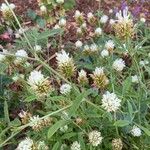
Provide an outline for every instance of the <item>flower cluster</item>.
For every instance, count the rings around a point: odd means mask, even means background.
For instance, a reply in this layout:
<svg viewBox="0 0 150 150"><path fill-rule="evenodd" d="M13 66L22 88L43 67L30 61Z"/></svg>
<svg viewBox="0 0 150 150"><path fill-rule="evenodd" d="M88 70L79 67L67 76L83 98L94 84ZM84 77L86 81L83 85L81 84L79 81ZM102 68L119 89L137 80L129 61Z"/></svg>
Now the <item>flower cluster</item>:
<svg viewBox="0 0 150 150"><path fill-rule="evenodd" d="M105 89L109 82L108 78L107 77L104 72L103 67L99 67L99 69L97 66L96 68L92 75L91 76L94 82L94 85L100 89Z"/></svg>

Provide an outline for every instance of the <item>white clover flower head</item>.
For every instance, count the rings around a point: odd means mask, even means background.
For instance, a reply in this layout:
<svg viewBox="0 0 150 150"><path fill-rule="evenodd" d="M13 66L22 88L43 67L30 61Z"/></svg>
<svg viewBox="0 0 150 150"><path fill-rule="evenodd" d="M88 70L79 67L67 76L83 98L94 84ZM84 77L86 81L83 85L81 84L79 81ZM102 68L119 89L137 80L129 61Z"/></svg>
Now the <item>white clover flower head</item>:
<svg viewBox="0 0 150 150"><path fill-rule="evenodd" d="M102 102L102 107L108 112L116 112L119 108L121 105L121 100L119 99L115 93L110 93L108 90L104 95L103 93Z"/></svg>
<svg viewBox="0 0 150 150"><path fill-rule="evenodd" d="M25 138L24 140L19 143L17 148L15 149L18 150L32 150L33 144L34 144L32 139L28 138Z"/></svg>
<svg viewBox="0 0 150 150"><path fill-rule="evenodd" d="M17 81L19 80L19 75L16 75L12 77L12 80L16 82Z"/></svg>
<svg viewBox="0 0 150 150"><path fill-rule="evenodd" d="M49 148L45 143L44 141L39 141L37 146L37 150L48 150Z"/></svg>
<svg viewBox="0 0 150 150"><path fill-rule="evenodd" d="M113 25L115 22L115 20L114 19L110 19L109 23L111 24L109 25Z"/></svg>
<svg viewBox="0 0 150 150"><path fill-rule="evenodd" d="M134 125L131 131L131 133L134 137L138 137L142 135L142 133L141 129Z"/></svg>
<svg viewBox="0 0 150 150"><path fill-rule="evenodd" d="M89 45L84 45L83 51L84 50L85 51L89 51L90 49Z"/></svg>
<svg viewBox="0 0 150 150"><path fill-rule="evenodd" d="M82 16L82 13L78 10L76 10L75 13L75 18L78 18Z"/></svg>
<svg viewBox="0 0 150 150"><path fill-rule="evenodd" d="M139 63L142 67L149 64L149 61L147 60L141 60Z"/></svg>
<svg viewBox="0 0 150 150"><path fill-rule="evenodd" d="M79 74L78 72L79 77L87 77L87 72L82 69L83 70L80 70Z"/></svg>
<svg viewBox="0 0 150 150"><path fill-rule="evenodd" d="M56 59L58 63L58 65L61 65L66 64L72 60L73 59L69 57L69 53L66 53L63 49L61 52L57 53L56 54Z"/></svg>
<svg viewBox="0 0 150 150"><path fill-rule="evenodd" d="M66 132L68 129L68 125L64 125L66 126L60 127L60 131L62 132Z"/></svg>
<svg viewBox="0 0 150 150"><path fill-rule="evenodd" d="M131 76L132 80L132 83L139 83L139 79L137 75L133 75L135 76Z"/></svg>
<svg viewBox="0 0 150 150"><path fill-rule="evenodd" d="M67 22L65 18L62 18L60 19L58 24L60 24L58 25L62 27L66 26L66 24Z"/></svg>
<svg viewBox="0 0 150 150"><path fill-rule="evenodd" d="M33 85L33 87L38 85L42 83L45 79L43 73L42 75L41 71L37 71L35 70L31 72L28 80L28 84L32 87Z"/></svg>
<svg viewBox="0 0 150 150"><path fill-rule="evenodd" d="M92 12L89 12L87 15L88 20L89 19L92 19L94 16Z"/></svg>
<svg viewBox="0 0 150 150"><path fill-rule="evenodd" d="M36 45L35 44L34 49L36 52L40 52L42 49L41 45Z"/></svg>
<svg viewBox="0 0 150 150"><path fill-rule="evenodd" d="M16 57L15 62L16 64L21 62L27 59L25 58L29 56L28 55L26 51L22 49L20 50L18 50L15 54Z"/></svg>
<svg viewBox="0 0 150 150"><path fill-rule="evenodd" d="M81 26L81 28L86 29L87 28L87 24L84 22Z"/></svg>
<svg viewBox="0 0 150 150"><path fill-rule="evenodd" d="M54 29L60 29L60 27L57 23L54 27Z"/></svg>
<svg viewBox="0 0 150 150"><path fill-rule="evenodd" d="M80 146L79 142L75 141L76 142L73 142L71 146L71 150L81 150L81 146Z"/></svg>
<svg viewBox="0 0 150 150"><path fill-rule="evenodd" d="M121 59L116 59L113 64L113 68L117 71L120 72L124 69L125 65L125 64L124 60L120 58Z"/></svg>
<svg viewBox="0 0 150 150"><path fill-rule="evenodd" d="M130 20L130 15L128 11L128 7L127 7L122 11L120 10L117 14L116 12L116 16L118 20L115 21L120 22L128 23Z"/></svg>
<svg viewBox="0 0 150 150"><path fill-rule="evenodd" d="M26 117L28 113L26 111L22 110L21 111L18 115L21 119L22 118Z"/></svg>
<svg viewBox="0 0 150 150"><path fill-rule="evenodd" d="M27 31L28 29L28 27L24 27L26 28L20 28L18 31L18 32L20 35Z"/></svg>
<svg viewBox="0 0 150 150"><path fill-rule="evenodd" d="M26 51L22 49L20 50L18 50L15 54L15 56L20 58L21 57L28 57L28 55Z"/></svg>
<svg viewBox="0 0 150 150"><path fill-rule="evenodd" d="M76 48L81 48L83 44L82 41L78 40L78 42L77 40L75 44Z"/></svg>
<svg viewBox="0 0 150 150"><path fill-rule="evenodd" d="M103 136L102 138L101 133L101 132L94 130L92 131L88 134L89 141L91 145L92 143L92 146L96 146L95 147L102 143Z"/></svg>
<svg viewBox="0 0 150 150"><path fill-rule="evenodd" d="M100 76L104 74L104 68L102 67L96 67L94 72L93 70L94 77L95 76Z"/></svg>
<svg viewBox="0 0 150 150"><path fill-rule="evenodd" d="M64 2L64 0L57 0L55 1L59 4L63 4Z"/></svg>
<svg viewBox="0 0 150 150"><path fill-rule="evenodd" d="M146 20L143 16L141 19L140 17L140 21L144 23L146 22Z"/></svg>
<svg viewBox="0 0 150 150"><path fill-rule="evenodd" d="M90 45L90 48L91 52L95 52L98 51L98 48L97 44L94 43Z"/></svg>
<svg viewBox="0 0 150 150"><path fill-rule="evenodd" d="M102 29L99 27L95 29L95 33L98 37L99 36L102 34Z"/></svg>
<svg viewBox="0 0 150 150"><path fill-rule="evenodd" d="M112 14L113 12L112 8L111 10L110 8L109 13Z"/></svg>
<svg viewBox="0 0 150 150"><path fill-rule="evenodd" d="M31 127L39 125L39 122L41 122L41 120L39 116L40 115L38 115L30 117L30 125Z"/></svg>
<svg viewBox="0 0 150 150"><path fill-rule="evenodd" d="M115 46L114 42L112 40L108 40L105 44L105 48L108 50L113 50Z"/></svg>
<svg viewBox="0 0 150 150"><path fill-rule="evenodd" d="M68 147L67 146L66 144L62 144L60 148L60 150L64 150Z"/></svg>
<svg viewBox="0 0 150 150"><path fill-rule="evenodd" d="M77 28L77 32L78 34L82 34L82 29L81 28Z"/></svg>
<svg viewBox="0 0 150 150"><path fill-rule="evenodd" d="M103 58L109 56L109 51L105 49L103 51L102 49L101 55Z"/></svg>
<svg viewBox="0 0 150 150"><path fill-rule="evenodd" d="M46 6L43 5L41 6L40 7L41 12L46 13L47 11L47 10Z"/></svg>
<svg viewBox="0 0 150 150"><path fill-rule="evenodd" d="M9 6L6 3L2 3L1 7L0 7L0 9L2 12L7 12L7 11L10 11L10 8L12 9L15 9L16 6L13 3L9 4ZM9 7L11 7L9 8Z"/></svg>
<svg viewBox="0 0 150 150"><path fill-rule="evenodd" d="M60 93L65 95L69 93L70 93L72 88L71 85L67 84L63 84L60 88Z"/></svg>
<svg viewBox="0 0 150 150"><path fill-rule="evenodd" d="M104 15L100 18L100 22L104 24L108 21L109 17L106 15Z"/></svg>

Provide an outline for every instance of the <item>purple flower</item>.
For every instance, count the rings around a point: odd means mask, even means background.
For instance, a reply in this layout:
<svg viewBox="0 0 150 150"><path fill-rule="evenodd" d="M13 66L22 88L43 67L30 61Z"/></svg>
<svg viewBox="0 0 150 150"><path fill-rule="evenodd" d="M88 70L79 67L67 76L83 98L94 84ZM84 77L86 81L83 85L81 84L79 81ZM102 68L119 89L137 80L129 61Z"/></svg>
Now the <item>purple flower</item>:
<svg viewBox="0 0 150 150"><path fill-rule="evenodd" d="M127 6L127 2L126 1L122 1L121 6L121 10L124 10Z"/></svg>
<svg viewBox="0 0 150 150"><path fill-rule="evenodd" d="M141 10L141 6L137 6L133 9L132 13L134 17L135 16L139 15L139 14Z"/></svg>

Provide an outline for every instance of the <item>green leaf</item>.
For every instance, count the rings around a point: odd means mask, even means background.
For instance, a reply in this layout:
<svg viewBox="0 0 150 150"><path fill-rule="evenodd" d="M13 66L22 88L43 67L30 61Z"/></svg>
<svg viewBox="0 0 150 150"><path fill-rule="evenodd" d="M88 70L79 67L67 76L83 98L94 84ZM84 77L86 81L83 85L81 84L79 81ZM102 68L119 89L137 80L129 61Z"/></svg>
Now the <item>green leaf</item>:
<svg viewBox="0 0 150 150"><path fill-rule="evenodd" d="M5 73L3 72L7 69L7 65L3 63L0 63L0 74Z"/></svg>
<svg viewBox="0 0 150 150"><path fill-rule="evenodd" d="M37 16L35 12L33 10L29 9L27 11L27 16L33 20L35 20Z"/></svg>
<svg viewBox="0 0 150 150"><path fill-rule="evenodd" d="M37 24L42 28L44 28L46 25L46 21L45 20L41 18L37 18L36 21Z"/></svg>
<svg viewBox="0 0 150 150"><path fill-rule="evenodd" d="M128 104L128 108L130 116L132 116L133 112L133 109L131 104L128 100L127 102Z"/></svg>
<svg viewBox="0 0 150 150"><path fill-rule="evenodd" d="M17 118L14 119L14 120L10 122L10 125L13 127L17 127L21 125L21 123L19 119Z"/></svg>
<svg viewBox="0 0 150 150"><path fill-rule="evenodd" d="M4 112L5 120L8 125L10 125L10 122L9 113L7 101L5 99L4 104Z"/></svg>
<svg viewBox="0 0 150 150"><path fill-rule="evenodd" d="M56 142L53 147L52 150L58 150L60 146L60 142Z"/></svg>
<svg viewBox="0 0 150 150"><path fill-rule="evenodd" d="M69 10L74 8L72 7L74 7L76 3L75 0L67 0L66 4L65 2L63 6L65 10Z"/></svg>
<svg viewBox="0 0 150 150"><path fill-rule="evenodd" d="M61 29L54 29L50 30L48 29L46 30L40 34L39 35L38 40L44 39L48 37L52 37L57 34L62 34L63 30Z"/></svg>
<svg viewBox="0 0 150 150"><path fill-rule="evenodd" d="M28 97L25 99L25 102L31 102L37 99L36 95L32 95Z"/></svg>
<svg viewBox="0 0 150 150"><path fill-rule="evenodd" d="M67 133L62 136L61 139L69 139L77 135L77 133L75 132L70 132L72 133Z"/></svg>
<svg viewBox="0 0 150 150"><path fill-rule="evenodd" d="M132 81L131 83L131 77L127 77L129 78L126 78L124 82L122 83L123 87L122 92L123 95L130 90L131 85Z"/></svg>
<svg viewBox="0 0 150 150"><path fill-rule="evenodd" d="M64 120L59 120L61 121L56 122L53 126L49 128L47 135L48 139L49 139L56 133L59 128L67 124L68 121Z"/></svg>
<svg viewBox="0 0 150 150"><path fill-rule="evenodd" d="M122 127L127 126L131 123L127 120L117 120L114 124L114 126Z"/></svg>

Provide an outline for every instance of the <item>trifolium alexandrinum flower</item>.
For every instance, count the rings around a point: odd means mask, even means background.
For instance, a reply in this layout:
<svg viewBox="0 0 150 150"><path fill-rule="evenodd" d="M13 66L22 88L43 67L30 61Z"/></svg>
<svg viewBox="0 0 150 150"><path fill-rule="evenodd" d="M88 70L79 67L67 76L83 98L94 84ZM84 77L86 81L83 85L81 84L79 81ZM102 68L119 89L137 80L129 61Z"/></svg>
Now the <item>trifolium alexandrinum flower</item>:
<svg viewBox="0 0 150 150"><path fill-rule="evenodd" d="M80 146L79 142L75 141L76 142L73 142L71 146L71 150L81 150L81 146Z"/></svg>
<svg viewBox="0 0 150 150"><path fill-rule="evenodd" d="M143 23L147 22L146 21L146 19L142 17L141 19L140 17L140 21Z"/></svg>
<svg viewBox="0 0 150 150"><path fill-rule="evenodd" d="M131 133L134 137L138 137L142 135L141 129L134 125L131 131Z"/></svg>
<svg viewBox="0 0 150 150"><path fill-rule="evenodd" d="M95 29L95 34L96 36L100 36L102 33L102 29L99 27Z"/></svg>
<svg viewBox="0 0 150 150"><path fill-rule="evenodd" d="M119 138L115 139L113 139L112 142L112 149L115 150L122 150L123 146L123 143L121 139Z"/></svg>
<svg viewBox="0 0 150 150"><path fill-rule="evenodd" d="M121 59L116 59L113 64L113 67L116 71L121 72L124 68L126 66L124 60L120 58Z"/></svg>
<svg viewBox="0 0 150 150"><path fill-rule="evenodd" d="M100 22L104 24L108 21L109 17L106 15L104 15L100 18Z"/></svg>
<svg viewBox="0 0 150 150"><path fill-rule="evenodd" d="M132 76L131 75L132 81L132 83L139 83L139 77L136 75Z"/></svg>
<svg viewBox="0 0 150 150"><path fill-rule="evenodd" d="M64 85L61 85L60 89L60 93L65 95L70 93L72 88L71 85L67 84L62 84Z"/></svg>
<svg viewBox="0 0 150 150"><path fill-rule="evenodd" d="M79 73L78 71L78 82L82 84L88 83L87 72L86 71L82 69L82 71L81 69Z"/></svg>
<svg viewBox="0 0 150 150"><path fill-rule="evenodd" d="M97 44L94 43L90 45L90 51L93 52L97 52L98 51L98 47Z"/></svg>
<svg viewBox="0 0 150 150"><path fill-rule="evenodd" d="M78 40L78 42L77 40L75 44L76 48L81 48L83 44L82 41Z"/></svg>
<svg viewBox="0 0 150 150"><path fill-rule="evenodd" d="M101 51L101 55L103 58L109 56L109 51L105 49Z"/></svg>
<svg viewBox="0 0 150 150"><path fill-rule="evenodd" d="M103 67L96 67L94 71L93 70L93 74L91 74L92 80L93 78L94 86L95 86L100 89L103 89L108 85L109 81L107 77L104 72Z"/></svg>
<svg viewBox="0 0 150 150"><path fill-rule="evenodd" d="M2 4L0 8L1 11L4 18L7 19L12 19L13 15L11 11L11 9L14 10L16 6L12 3L10 5L9 3L9 7L7 4L3 3Z"/></svg>
<svg viewBox="0 0 150 150"><path fill-rule="evenodd" d="M107 91L104 95L103 93L102 102L102 107L108 112L115 112L120 108L121 104L121 100L119 99L115 93L111 93Z"/></svg>
<svg viewBox="0 0 150 150"><path fill-rule="evenodd" d="M26 60L28 56L27 52L25 50L21 49L22 50L18 50L15 54L16 58L14 62L16 63L14 64L18 64L23 62L26 61Z"/></svg>
<svg viewBox="0 0 150 150"><path fill-rule="evenodd" d="M59 23L58 23L60 27L62 27L66 26L66 24L67 22L65 18L61 18L59 21Z"/></svg>
<svg viewBox="0 0 150 150"><path fill-rule="evenodd" d="M37 150L49 150L49 148L44 141L39 141L37 144Z"/></svg>
<svg viewBox="0 0 150 150"><path fill-rule="evenodd" d="M105 44L105 48L111 53L113 52L115 45L113 41L112 40L108 40Z"/></svg>
<svg viewBox="0 0 150 150"><path fill-rule="evenodd" d="M102 138L101 133L101 132L94 130L92 131L88 134L89 142L91 145L96 147L97 146L102 143L103 136Z"/></svg>
<svg viewBox="0 0 150 150"><path fill-rule="evenodd" d="M56 54L56 58L58 66L58 68L60 72L61 73L67 78L69 78L74 75L76 67L75 69L75 67L74 62L72 57L69 57L69 53L66 53L63 49L61 52L57 53Z"/></svg>
<svg viewBox="0 0 150 150"><path fill-rule="evenodd" d="M26 138L19 143L16 149L17 150L32 150L34 144L33 140L27 137L28 138Z"/></svg>
<svg viewBox="0 0 150 150"><path fill-rule="evenodd" d="M40 10L42 14L46 14L47 13L47 9L46 6L42 5L41 7L40 5Z"/></svg>
<svg viewBox="0 0 150 150"><path fill-rule="evenodd" d="M42 49L41 45L36 45L35 44L34 49L36 52L40 52Z"/></svg>
<svg viewBox="0 0 150 150"><path fill-rule="evenodd" d="M42 71L37 71L35 70L31 72L28 80L28 83L33 91L35 91L35 94L36 92L39 96L43 96L45 95L52 89L50 83L50 81L46 78L44 76L41 72Z"/></svg>
<svg viewBox="0 0 150 150"><path fill-rule="evenodd" d="M59 4L63 4L64 2L64 0L57 0L55 1Z"/></svg>
<svg viewBox="0 0 150 150"><path fill-rule="evenodd" d="M66 132L68 129L68 125L63 125L65 126L60 127L60 131L62 132Z"/></svg>

